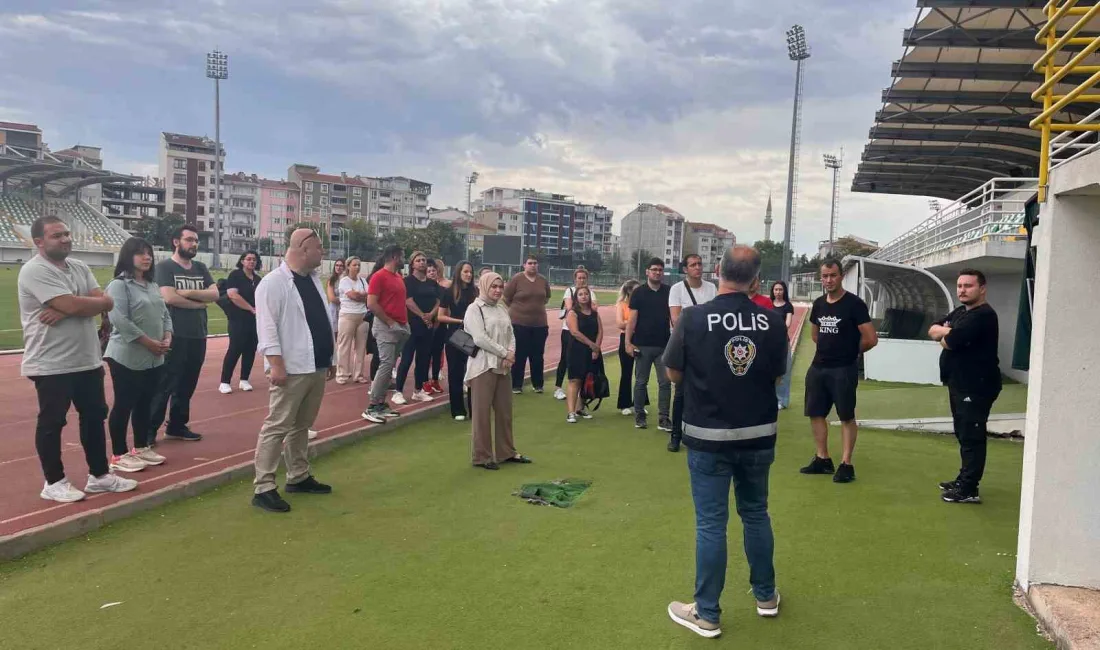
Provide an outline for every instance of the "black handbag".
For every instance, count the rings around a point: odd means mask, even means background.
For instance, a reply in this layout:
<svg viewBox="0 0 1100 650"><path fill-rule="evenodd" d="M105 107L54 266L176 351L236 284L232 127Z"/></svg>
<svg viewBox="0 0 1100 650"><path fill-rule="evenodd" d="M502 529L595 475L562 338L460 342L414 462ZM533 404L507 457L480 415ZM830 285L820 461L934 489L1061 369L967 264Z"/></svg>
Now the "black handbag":
<svg viewBox="0 0 1100 650"><path fill-rule="evenodd" d="M461 327L455 329L447 340L447 344L451 346L464 354L468 357L472 358L476 357L480 350L475 343L471 335ZM479 304L478 308L484 323L484 314Z"/></svg>

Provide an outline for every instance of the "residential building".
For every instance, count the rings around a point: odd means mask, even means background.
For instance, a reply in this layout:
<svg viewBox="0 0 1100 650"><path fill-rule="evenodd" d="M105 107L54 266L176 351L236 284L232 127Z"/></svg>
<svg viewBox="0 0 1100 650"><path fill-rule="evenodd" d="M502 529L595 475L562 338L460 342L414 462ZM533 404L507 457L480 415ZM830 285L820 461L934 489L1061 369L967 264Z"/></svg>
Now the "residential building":
<svg viewBox="0 0 1100 650"><path fill-rule="evenodd" d="M32 158L38 158L45 147L42 141L42 131L35 125L0 121L0 149L6 147L12 149L15 153Z"/></svg>
<svg viewBox="0 0 1100 650"><path fill-rule="evenodd" d="M103 170L102 152L101 148L83 145L77 145L70 148L51 153L55 157L67 161L71 161L75 165L79 165L84 168L89 168L99 170ZM77 196L80 200L85 202L98 212L102 212L102 191L101 184L95 183L80 188L77 192Z"/></svg>
<svg viewBox="0 0 1100 650"><path fill-rule="evenodd" d="M494 235L498 234L496 228L488 226L473 220L462 219L454 222L452 224L458 233L466 238L467 249L471 251L475 250L484 251L484 237L487 235Z"/></svg>
<svg viewBox="0 0 1100 650"><path fill-rule="evenodd" d="M166 189L161 179L149 177L138 183L111 181L103 183L101 187L101 203L102 213L117 225L132 234L136 233L137 225L142 219L163 217L166 211L165 195Z"/></svg>
<svg viewBox="0 0 1100 650"><path fill-rule="evenodd" d="M299 213L300 193L298 185L289 181L260 179L260 200L258 230L258 239L271 239L273 252L280 253L285 251L286 242L285 238L288 227L301 221Z"/></svg>
<svg viewBox="0 0 1100 650"><path fill-rule="evenodd" d="M523 213L519 210L505 207L478 210L474 213L473 218L484 226L495 228L499 235L521 236L523 231Z"/></svg>
<svg viewBox="0 0 1100 650"><path fill-rule="evenodd" d="M571 196L537 191L533 189L518 189L493 187L481 192L476 205L479 222L492 227L494 219L499 234L518 234L523 237L522 248L525 254L534 253L546 258L547 266L573 266L575 256L579 257L585 250L596 250L603 254L610 254L610 237L612 211L604 206L580 204ZM519 231L514 230L515 224L521 224Z"/></svg>
<svg viewBox="0 0 1100 650"><path fill-rule="evenodd" d="M684 236L683 257L692 254L697 254L702 258L703 270L711 274L728 248L736 244L736 236L726 229L711 223L686 222L684 228Z"/></svg>
<svg viewBox="0 0 1100 650"><path fill-rule="evenodd" d="M611 235L613 211L605 206L580 204L577 208L575 223L574 253L580 253L590 250L598 251L603 258L612 255L612 239Z"/></svg>
<svg viewBox="0 0 1100 650"><path fill-rule="evenodd" d="M837 238L850 240L876 250L880 247L878 242L850 234ZM818 256L823 258L832 255L833 251L833 243L827 240L819 241Z"/></svg>
<svg viewBox="0 0 1100 650"><path fill-rule="evenodd" d="M222 176L223 187L222 194L222 234L223 252L240 253L256 247L259 221L260 192L262 180L254 174L249 175L240 172Z"/></svg>
<svg viewBox="0 0 1100 650"><path fill-rule="evenodd" d="M471 216L465 211L452 207L448 207L444 209L428 208L428 215L429 221L438 221L450 223L454 223L461 220L463 221L470 220Z"/></svg>
<svg viewBox="0 0 1100 650"><path fill-rule="evenodd" d="M622 219L620 247L622 257L626 265L631 265L635 253L640 249L664 260L666 267L672 270L677 268L683 255L684 224L686 220L681 214L665 205L645 203L641 203ZM649 260L641 260L639 264L643 265ZM629 271L636 273L636 268Z"/></svg>
<svg viewBox="0 0 1100 650"><path fill-rule="evenodd" d="M379 235L385 235L398 228L426 228L429 222L428 203L431 191L431 184L403 177L383 177L348 176L346 172L335 175L322 173L318 167L304 164L294 164L288 170L287 181L300 186L300 198L299 213L303 220L317 219L321 223L330 225L335 237L350 219L361 218L375 226Z"/></svg>
<svg viewBox="0 0 1100 650"><path fill-rule="evenodd" d="M185 222L199 228L203 246L209 247L213 235L215 210L214 180L216 168L220 168L224 174L225 146L217 153L214 141L209 138L163 132L160 139L159 158L159 173L165 184L168 212L184 216Z"/></svg>

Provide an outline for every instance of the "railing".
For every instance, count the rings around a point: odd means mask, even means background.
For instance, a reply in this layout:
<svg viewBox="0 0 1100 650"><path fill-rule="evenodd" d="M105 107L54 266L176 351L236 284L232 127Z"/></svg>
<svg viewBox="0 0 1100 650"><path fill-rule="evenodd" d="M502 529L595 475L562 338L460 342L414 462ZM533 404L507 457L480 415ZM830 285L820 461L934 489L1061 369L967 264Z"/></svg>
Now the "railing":
<svg viewBox="0 0 1100 650"><path fill-rule="evenodd" d="M1100 109L1075 123L1054 123L1054 116L1073 102L1100 102L1100 94L1084 94L1100 82L1100 65L1084 65L1085 61L1100 48L1100 36L1076 36L1095 17L1100 15L1100 3L1087 7L1076 7L1078 0L1050 0L1044 7L1048 22L1036 33L1035 41L1045 47L1045 51L1033 65L1034 71L1044 73L1044 82L1032 94L1032 100L1043 103L1043 111L1030 122L1030 128L1041 130L1041 141L1038 192L1039 201L1046 201L1050 170L1099 148L1100 142L1089 142L1091 133L1100 132ZM1069 74L1093 73L1089 78L1063 95L1056 95L1053 88ZM1084 46L1065 65L1057 66L1054 59L1067 46ZM1078 17L1060 37L1057 33L1058 22L1069 16ZM1060 134L1052 138L1054 131ZM1070 137L1076 131L1079 135Z"/></svg>
<svg viewBox="0 0 1100 650"><path fill-rule="evenodd" d="M914 263L922 257L974 241L990 239L1013 240L1027 236L1023 229L1025 204L1035 194L1036 178L995 178L943 208L930 218L887 244L869 257L903 263Z"/></svg>

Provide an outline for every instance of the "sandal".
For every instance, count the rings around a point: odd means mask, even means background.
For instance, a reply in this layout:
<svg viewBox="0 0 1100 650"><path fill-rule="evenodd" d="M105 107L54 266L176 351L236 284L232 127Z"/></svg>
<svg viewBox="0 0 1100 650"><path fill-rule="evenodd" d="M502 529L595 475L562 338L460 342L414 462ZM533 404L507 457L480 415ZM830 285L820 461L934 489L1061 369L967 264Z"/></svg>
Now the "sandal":
<svg viewBox="0 0 1100 650"><path fill-rule="evenodd" d="M517 456L512 457L505 460L504 462L508 462L522 464L529 464L533 462L531 459L521 454L517 454Z"/></svg>
<svg viewBox="0 0 1100 650"><path fill-rule="evenodd" d="M492 461L480 464L475 464L474 467L482 468L488 470L499 470L499 465Z"/></svg>

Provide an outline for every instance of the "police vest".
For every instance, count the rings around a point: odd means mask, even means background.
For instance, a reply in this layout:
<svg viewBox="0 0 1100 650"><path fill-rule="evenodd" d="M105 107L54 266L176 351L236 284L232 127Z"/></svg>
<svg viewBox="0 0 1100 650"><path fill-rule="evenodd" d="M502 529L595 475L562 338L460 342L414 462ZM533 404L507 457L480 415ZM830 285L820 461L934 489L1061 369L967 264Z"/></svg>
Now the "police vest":
<svg viewBox="0 0 1100 650"><path fill-rule="evenodd" d="M709 303L684 309L684 374L685 404L683 420L683 439L686 446L694 450L715 452L730 449L774 448L778 414L775 381L785 373L788 341L784 320L777 312L757 306L743 293L720 294Z"/></svg>

